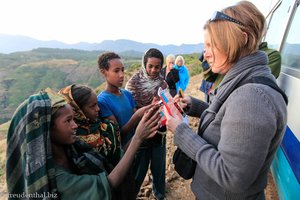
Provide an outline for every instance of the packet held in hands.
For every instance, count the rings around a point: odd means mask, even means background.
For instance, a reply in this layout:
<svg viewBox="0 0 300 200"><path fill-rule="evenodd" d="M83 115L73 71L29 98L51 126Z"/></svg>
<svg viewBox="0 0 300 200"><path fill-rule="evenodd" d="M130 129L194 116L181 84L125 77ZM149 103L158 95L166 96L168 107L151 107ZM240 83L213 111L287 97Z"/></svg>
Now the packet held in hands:
<svg viewBox="0 0 300 200"><path fill-rule="evenodd" d="M167 89L162 89L161 86L158 90L158 96L159 96L161 100L163 105L165 106L167 111L168 111L169 115L173 116L173 117L177 116L181 119L186 123L188 123L188 119L182 108L173 100L173 98L169 92L169 90ZM163 111L163 109L162 108L160 113L161 115L161 123L163 127L166 123L166 117Z"/></svg>

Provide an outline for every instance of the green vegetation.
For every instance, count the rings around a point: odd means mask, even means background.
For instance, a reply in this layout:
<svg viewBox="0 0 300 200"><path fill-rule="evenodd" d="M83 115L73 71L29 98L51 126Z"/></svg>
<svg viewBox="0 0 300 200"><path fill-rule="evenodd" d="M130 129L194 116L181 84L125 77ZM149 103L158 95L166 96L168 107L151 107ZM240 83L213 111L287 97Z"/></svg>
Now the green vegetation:
<svg viewBox="0 0 300 200"><path fill-rule="evenodd" d="M191 54L183 55L183 56L185 60L185 67L186 65L189 71L190 76L193 76L198 74L202 72L201 62L198 59L200 55L201 54L199 54L193 53L195 54Z"/></svg>
<svg viewBox="0 0 300 200"><path fill-rule="evenodd" d="M10 121L3 124L0 125L0 140L4 139L5 137L6 139L6 135L9 127L10 122Z"/></svg>
<svg viewBox="0 0 300 200"><path fill-rule="evenodd" d="M140 69L141 65L141 63L134 63L136 64L132 64L129 68L128 66L127 72L131 73Z"/></svg>
<svg viewBox="0 0 300 200"><path fill-rule="evenodd" d="M0 183L5 173L5 168L6 152L6 136L8 129L10 123L9 122L1 125L0 126Z"/></svg>
<svg viewBox="0 0 300 200"><path fill-rule="evenodd" d="M102 53L99 51L87 51L72 49L61 49L39 48L31 51L7 54L0 54L0 75L1 79L0 84L0 124L8 121L19 104L26 99L30 95L42 89L49 87L56 90L73 83L85 84L93 88L97 87L105 81L99 74L97 66L97 57ZM120 54L124 61L125 68L140 61L141 53L133 52L125 52Z"/></svg>
<svg viewBox="0 0 300 200"><path fill-rule="evenodd" d="M0 84L0 124L8 121L19 104L26 99L30 95L42 89L49 87L57 91L64 86L75 83L85 84L93 88L104 88L99 86L105 81L103 77L99 75L99 71L97 65L97 59L101 52L99 51L87 51L72 49L61 49L39 48L31 51L11 53L12 54L0 54L0 75L1 79ZM134 51L129 51L120 53L124 63L126 73L126 77L129 77L140 68L143 53ZM188 55L183 55L185 59L185 64L188 68L191 76L198 74L202 71L198 60L199 54L186 54Z"/></svg>

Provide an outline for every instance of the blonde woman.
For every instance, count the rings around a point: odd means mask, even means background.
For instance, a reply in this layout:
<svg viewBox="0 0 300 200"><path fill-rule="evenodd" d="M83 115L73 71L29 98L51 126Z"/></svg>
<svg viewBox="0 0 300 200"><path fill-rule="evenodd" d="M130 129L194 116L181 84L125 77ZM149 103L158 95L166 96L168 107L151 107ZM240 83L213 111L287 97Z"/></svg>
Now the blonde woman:
<svg viewBox="0 0 300 200"><path fill-rule="evenodd" d="M173 68L175 63L175 57L173 54L169 54L166 58L166 65L163 69L162 67L161 73L163 77L167 83L169 88L170 93L173 97L177 94L176 89L176 82L180 81L179 80L179 71Z"/></svg>
<svg viewBox="0 0 300 200"><path fill-rule="evenodd" d="M178 93L179 90L185 91L189 82L189 72L187 68L184 64L185 64L184 58L180 55L176 57L175 62L174 69L178 70L179 74L179 80L180 81L176 82L176 92Z"/></svg>
<svg viewBox="0 0 300 200"><path fill-rule="evenodd" d="M167 128L174 133L174 143L185 153L197 163L191 186L193 192L198 200L219 199L248 199L265 200L264 190L267 184L268 171L277 149L281 141L286 127L287 117L286 100L284 95L276 89L276 81L267 65L268 61L266 54L258 49L266 22L262 13L251 3L247 1L242 1L233 6L228 7L219 12L215 12L211 19L207 21L204 27L204 34L205 58L211 67L214 73L223 74L224 78L216 90L210 93L211 104L186 96L180 102L190 116L201 117L200 130L197 134L187 125L178 118L173 118L166 113L167 121ZM266 78L275 85L274 89L265 84L251 83L247 82L257 77L262 77ZM238 84L248 83L237 88Z"/></svg>

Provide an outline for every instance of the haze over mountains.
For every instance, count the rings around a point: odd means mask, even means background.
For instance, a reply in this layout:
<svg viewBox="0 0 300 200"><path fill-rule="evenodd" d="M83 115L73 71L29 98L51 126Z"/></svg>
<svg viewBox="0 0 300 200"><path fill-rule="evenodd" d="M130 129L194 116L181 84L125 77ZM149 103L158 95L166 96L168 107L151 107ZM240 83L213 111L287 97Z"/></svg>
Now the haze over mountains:
<svg viewBox="0 0 300 200"><path fill-rule="evenodd" d="M144 52L150 48L157 48L161 50L165 55L170 53L175 54L181 54L200 53L203 49L203 43L195 44L183 44L179 46L173 45L161 45L150 43L143 43L130 40L121 39L119 40L105 40L99 43L92 43L82 42L74 44L68 44L58 41L54 40L48 41L43 41L32 38L31 37L23 36L0 34L0 53L4 53L6 54L14 52L24 51L28 51L34 49L42 47L48 48L71 49L76 49L90 51L95 51L93 50L101 51L106 50L118 52L130 51L132 50L140 52Z"/></svg>

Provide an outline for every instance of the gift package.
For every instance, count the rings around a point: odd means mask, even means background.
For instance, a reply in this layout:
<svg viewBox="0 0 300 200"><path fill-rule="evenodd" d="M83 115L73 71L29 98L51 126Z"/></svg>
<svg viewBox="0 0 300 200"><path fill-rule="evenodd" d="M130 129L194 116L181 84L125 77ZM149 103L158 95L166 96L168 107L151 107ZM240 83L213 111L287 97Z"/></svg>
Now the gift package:
<svg viewBox="0 0 300 200"><path fill-rule="evenodd" d="M173 116L174 117L178 116L181 119L186 123L188 122L187 116L183 110L178 103L176 103L170 93L168 88L164 89L160 88L158 90L158 95L160 98L160 105L164 105L160 107L161 121L161 125L163 126L165 125L167 120L165 115L164 112L163 106L165 107L169 115Z"/></svg>

